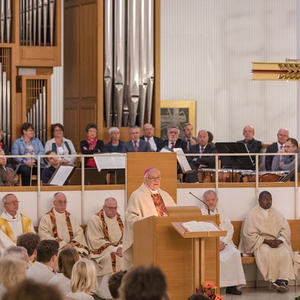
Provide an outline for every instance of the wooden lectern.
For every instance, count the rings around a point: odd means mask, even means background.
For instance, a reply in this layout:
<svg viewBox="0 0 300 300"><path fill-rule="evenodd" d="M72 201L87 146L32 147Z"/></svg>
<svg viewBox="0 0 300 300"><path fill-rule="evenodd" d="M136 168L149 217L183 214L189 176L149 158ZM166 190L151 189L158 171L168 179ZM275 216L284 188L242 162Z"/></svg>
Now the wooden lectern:
<svg viewBox="0 0 300 300"><path fill-rule="evenodd" d="M210 216L202 215L199 207L172 207L168 208L169 216L163 217L159 217L153 216L134 223L134 243L133 247L134 255L134 266L144 265L148 266L153 265L160 267L167 279L168 291L171 299L180 300L186 299L196 291L205 280L210 280L214 282L219 290L219 237L227 235L225 231L212 232L190 233L185 236L181 234L178 228L178 222L197 221L211 221L218 225L219 223L219 215Z"/></svg>

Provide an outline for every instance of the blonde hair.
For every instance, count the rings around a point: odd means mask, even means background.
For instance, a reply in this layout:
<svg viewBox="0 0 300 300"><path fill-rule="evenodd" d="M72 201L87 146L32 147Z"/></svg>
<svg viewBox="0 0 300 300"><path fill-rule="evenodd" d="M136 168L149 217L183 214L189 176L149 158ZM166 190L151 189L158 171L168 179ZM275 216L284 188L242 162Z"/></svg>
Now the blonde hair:
<svg viewBox="0 0 300 300"><path fill-rule="evenodd" d="M96 278L97 280L95 266L93 262L87 259L84 258L79 260L74 264L72 271L71 278L71 288L72 292L75 292L79 291L84 292L89 294L95 291L96 287Z"/></svg>
<svg viewBox="0 0 300 300"><path fill-rule="evenodd" d="M13 287L25 279L26 273L26 263L23 261L19 259L7 257L5 258L0 259L0 284L1 284L7 288Z"/></svg>

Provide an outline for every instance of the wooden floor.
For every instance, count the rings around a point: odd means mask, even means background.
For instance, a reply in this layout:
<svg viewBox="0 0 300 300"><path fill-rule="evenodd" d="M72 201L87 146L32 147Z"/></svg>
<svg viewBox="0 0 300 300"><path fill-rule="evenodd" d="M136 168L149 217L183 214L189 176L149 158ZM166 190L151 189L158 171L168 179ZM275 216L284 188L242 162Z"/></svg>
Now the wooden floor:
<svg viewBox="0 0 300 300"><path fill-rule="evenodd" d="M222 289L221 292L224 300L294 300L296 296L300 296L300 286L296 287L292 286L290 288L289 286L289 291L283 294L279 293L272 289L267 288L269 287L263 288L243 288L240 290L244 293L240 296L225 295L225 290Z"/></svg>

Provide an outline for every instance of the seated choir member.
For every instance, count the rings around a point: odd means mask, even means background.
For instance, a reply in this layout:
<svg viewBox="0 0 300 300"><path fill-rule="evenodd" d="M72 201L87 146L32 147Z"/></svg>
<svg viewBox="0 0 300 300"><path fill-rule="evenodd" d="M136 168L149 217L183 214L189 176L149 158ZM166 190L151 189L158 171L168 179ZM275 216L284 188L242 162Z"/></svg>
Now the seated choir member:
<svg viewBox="0 0 300 300"><path fill-rule="evenodd" d="M281 129L278 130L277 135L277 141L267 147L266 152L267 153L276 153L280 150L282 150L284 149L284 145L289 137L289 131L286 129L281 128ZM265 156L265 167L267 171L271 171L272 169L272 163L274 156Z"/></svg>
<svg viewBox="0 0 300 300"><path fill-rule="evenodd" d="M58 169L61 164L61 161L58 156L54 151L50 150L45 153L47 155L49 155L49 157L45 157L44 160L48 165L47 167L43 168L41 177L43 184L47 184L50 180L55 171Z"/></svg>
<svg viewBox="0 0 300 300"><path fill-rule="evenodd" d="M190 151L191 146L193 146L197 144L197 138L192 136L193 132L193 128L192 124L188 123L185 123L183 127L183 138L182 138L187 144L187 151Z"/></svg>
<svg viewBox="0 0 300 300"><path fill-rule="evenodd" d="M54 277L57 265L57 261L59 246L58 242L54 240L44 240L39 243L37 250L37 260L27 271L27 278L35 281L39 283L46 283L48 284L50 280Z"/></svg>
<svg viewBox="0 0 300 300"><path fill-rule="evenodd" d="M278 156L274 156L272 163L272 171L291 171L295 169L295 156L293 155L281 155L283 156L276 155ZM284 144L284 148L278 151L278 153L297 153L298 159L298 172L300 169L300 152L298 149L298 143L296 139L292 138L288 138L286 143Z"/></svg>
<svg viewBox="0 0 300 300"><path fill-rule="evenodd" d="M261 149L262 146L261 141L259 141L254 138L255 132L254 127L250 125L246 125L243 129L243 133L244 139L236 142L243 143L247 146L247 148L249 153L259 153Z"/></svg>
<svg viewBox="0 0 300 300"><path fill-rule="evenodd" d="M136 126L132 126L134 127L130 127L129 130L130 139L129 141L125 143L125 151L128 152L147 152L151 151L150 144L142 139L140 139L140 128Z"/></svg>
<svg viewBox="0 0 300 300"><path fill-rule="evenodd" d="M166 279L164 275L161 270L157 267L153 266L147 267L142 266L135 268L126 273L122 280L120 290L119 288L120 299L125 300L153 300L151 299L168 300L169 298L167 292L167 288Z"/></svg>
<svg viewBox="0 0 300 300"><path fill-rule="evenodd" d="M7 145L6 144L5 145L3 141L4 139L4 133L1 129L0 132L0 149L4 151L5 155L9 155L9 150Z"/></svg>
<svg viewBox="0 0 300 300"><path fill-rule="evenodd" d="M241 239L239 247L242 253L250 254L254 254L257 266L261 273L265 281L270 281L277 291L284 292L288 289L288 281L295 279L295 273L293 259L293 253L291 247L291 234L289 225L287 221L280 212L272 207L272 195L267 191L262 191L259 195L258 204L246 216L241 233Z"/></svg>
<svg viewBox="0 0 300 300"><path fill-rule="evenodd" d="M108 278L114 273L118 271L122 268L123 262L122 246L123 238L123 222L120 215L117 211L118 207L116 198L108 197L110 198L105 199L103 207L99 212L91 217L87 225L86 232L86 237L90 252L90 258L95 262L96 266L97 276L102 276L99 279L99 290L102 298L110 298L110 294L107 288Z"/></svg>
<svg viewBox="0 0 300 300"><path fill-rule="evenodd" d="M71 292L67 294L67 298L68 297L75 300L94 300L93 293L95 293L97 283L96 279L97 279L95 266L93 262L87 259L83 259L79 260L74 264L71 275Z"/></svg>
<svg viewBox="0 0 300 300"><path fill-rule="evenodd" d="M182 148L183 152L187 152L187 143L181 139L179 138L180 130L175 126L171 127L170 126L167 130L167 133L168 139L163 142L163 147L167 147L172 150L175 148Z"/></svg>
<svg viewBox="0 0 300 300"><path fill-rule="evenodd" d="M190 163L191 167L194 171L193 173L186 174L185 177L185 181L188 182L197 182L198 180L197 173L198 175L198 169L201 168L215 168L215 157L213 156L198 156L194 157L187 157L187 158ZM209 140L208 134L206 130L200 130L198 133L198 144L191 146L190 149L189 153L195 153L199 154L206 153L217 153L217 148L213 145L208 143L208 138Z"/></svg>
<svg viewBox="0 0 300 300"><path fill-rule="evenodd" d="M96 124L92 123L88 123L86 127L87 138L86 139L81 141L80 144L80 151L82 154L91 155L95 153L99 153L104 152L104 144L102 140L97 139L97 128ZM91 157L89 158L85 158L85 167L91 168L95 168L97 167L95 162L93 158Z"/></svg>
<svg viewBox="0 0 300 300"><path fill-rule="evenodd" d="M17 242L16 244L17 246L25 248L27 251L27 252L29 259L29 264L31 264L36 260L37 252L37 247L40 241L40 239L39 235L33 232L29 232L21 235L17 238Z"/></svg>
<svg viewBox="0 0 300 300"><path fill-rule="evenodd" d="M18 211L19 209L19 202L17 198L14 194L10 193L2 197L2 202L4 210L0 217L0 230L1 228L0 240L4 248L6 248L12 245L15 245L18 237L19 236L25 233L34 232L34 229L31 220Z"/></svg>
<svg viewBox="0 0 300 300"><path fill-rule="evenodd" d="M154 168L147 168L144 173L144 183L136 190L132 193L130 197L127 205L126 214L126 218L124 234L123 245L124 265L124 269L128 269L132 267L133 261L133 244L134 240L133 231L133 225L135 222L151 216L167 216L166 206L174 206L176 205L174 201L170 195L164 190L160 189L161 179L161 175L160 171Z"/></svg>
<svg viewBox="0 0 300 300"><path fill-rule="evenodd" d="M0 153L0 186L13 186L18 185L18 179L19 179L14 170L9 167L7 167L7 160L5 156L3 157L1 157L1 155L5 155L4 151L1 148Z"/></svg>
<svg viewBox="0 0 300 300"><path fill-rule="evenodd" d="M57 273L50 279L49 284L49 285L56 286L60 292L64 295L66 295L71 292L71 275L74 264L81 258L75 248L65 248L59 252L58 261L58 269L59 273Z"/></svg>
<svg viewBox="0 0 300 300"><path fill-rule="evenodd" d="M56 240L59 244L59 248L60 250L66 247L74 247L80 254L84 255L88 255L88 250L85 239L83 231L79 223L75 217L66 210L67 206L67 199L64 193L60 192L54 193L53 202L53 208L45 215L41 219L39 225L38 232L41 240Z"/></svg>
<svg viewBox="0 0 300 300"><path fill-rule="evenodd" d="M206 204L207 208L201 210L203 215L208 215L208 208L210 209L210 215L220 214L220 229L227 232L226 236L220 238L220 287L226 287L226 293L229 294L240 295L243 293L237 289L237 285L244 285L246 284L244 272L241 259L241 254L239 250L235 246L232 241L234 229L229 218L218 208L218 198L216 194L213 190L207 190L203 195L203 200Z"/></svg>
<svg viewBox="0 0 300 300"><path fill-rule="evenodd" d="M45 145L45 152L52 151L59 155L59 159L60 159L62 164L70 164L72 165L76 159L76 157L67 157L69 156L60 157L60 155L76 154L76 151L73 144L71 140L65 138L64 135L64 128L62 124L58 123L51 125L51 135L53 138L47 141Z"/></svg>
<svg viewBox="0 0 300 300"><path fill-rule="evenodd" d="M32 124L28 123L23 123L21 127L21 131L22 137L18 139L13 143L12 148L12 152L11 150L12 155L44 155L44 148L41 142L38 138L34 137L34 129ZM17 174L21 174L22 181L22 185L29 186L31 182L31 174L37 174L37 163L36 159L23 157L24 158L14 158L18 165ZM42 159L41 162L42 165Z"/></svg>
<svg viewBox="0 0 300 300"><path fill-rule="evenodd" d="M124 153L125 151L125 144L124 142L120 140L120 132L119 128L115 127L110 127L112 128L109 128L110 141L104 145L104 152L111 153L115 152L118 153Z"/></svg>
<svg viewBox="0 0 300 300"><path fill-rule="evenodd" d="M154 136L154 127L149 123L145 123L143 126L143 135L140 139L144 140L150 144L151 151L154 152L159 152L163 146L162 147L163 141L161 138Z"/></svg>

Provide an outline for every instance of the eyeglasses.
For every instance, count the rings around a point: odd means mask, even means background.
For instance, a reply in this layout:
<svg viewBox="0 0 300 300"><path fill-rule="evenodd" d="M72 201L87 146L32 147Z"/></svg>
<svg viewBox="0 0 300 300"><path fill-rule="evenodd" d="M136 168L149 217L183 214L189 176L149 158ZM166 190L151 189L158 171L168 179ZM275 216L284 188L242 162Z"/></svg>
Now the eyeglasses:
<svg viewBox="0 0 300 300"><path fill-rule="evenodd" d="M148 177L149 180L161 180L161 177Z"/></svg>
<svg viewBox="0 0 300 300"><path fill-rule="evenodd" d="M117 207L112 207L106 206L107 209L113 210L117 210Z"/></svg>
<svg viewBox="0 0 300 300"><path fill-rule="evenodd" d="M5 205L16 204L20 203L18 202L20 201L12 201L10 202L5 202Z"/></svg>

